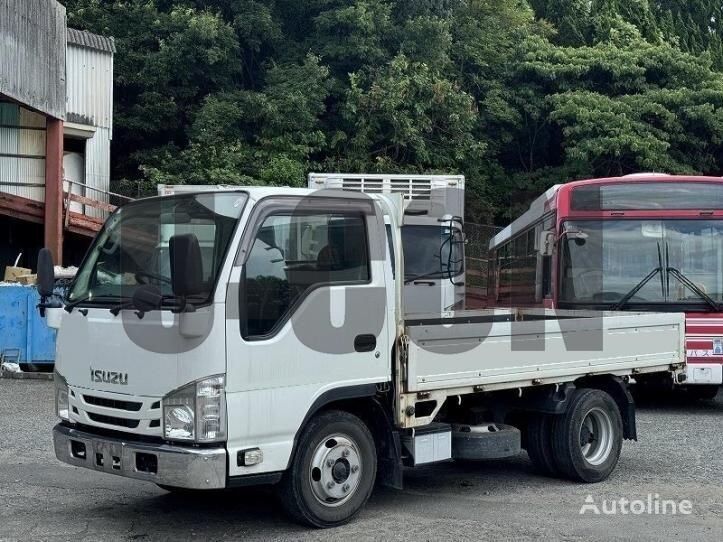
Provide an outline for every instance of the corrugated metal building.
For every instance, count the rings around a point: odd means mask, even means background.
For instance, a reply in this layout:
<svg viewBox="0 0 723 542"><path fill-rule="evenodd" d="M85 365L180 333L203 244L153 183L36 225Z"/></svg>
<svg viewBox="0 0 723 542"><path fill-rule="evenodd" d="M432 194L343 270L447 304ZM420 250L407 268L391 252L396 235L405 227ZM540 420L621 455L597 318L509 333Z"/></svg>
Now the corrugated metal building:
<svg viewBox="0 0 723 542"><path fill-rule="evenodd" d="M112 208L109 201L110 167L110 145L112 137L113 97L113 58L115 46L112 38L67 28L64 7L55 0L0 0L0 269L13 260L18 251L26 252L25 266L32 267L37 248L44 245L52 249L58 261L62 261L63 247L74 249L64 263L75 263Z"/></svg>
<svg viewBox="0 0 723 542"><path fill-rule="evenodd" d="M57 119L63 120L65 115L65 66L66 8L55 0L0 0L0 93L13 100L30 108Z"/></svg>
<svg viewBox="0 0 723 542"><path fill-rule="evenodd" d="M17 104L8 102L0 102L0 183L0 190L6 193L40 202L44 202L46 137L46 119L42 114L36 113Z"/></svg>
<svg viewBox="0 0 723 542"><path fill-rule="evenodd" d="M64 175L67 180L64 189L91 199L108 202L110 175L110 144L112 137L113 99L113 58L115 47L113 39L69 28L67 32L66 71L67 98L66 105ZM85 206L85 214L92 217L105 218L106 210ZM78 203L71 205L71 210L81 212Z"/></svg>

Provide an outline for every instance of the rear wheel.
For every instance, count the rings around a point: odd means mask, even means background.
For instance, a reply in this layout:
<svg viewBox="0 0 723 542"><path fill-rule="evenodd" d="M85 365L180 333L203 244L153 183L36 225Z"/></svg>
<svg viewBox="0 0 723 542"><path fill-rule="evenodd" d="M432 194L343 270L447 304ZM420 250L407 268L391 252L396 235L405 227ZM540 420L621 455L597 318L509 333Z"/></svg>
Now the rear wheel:
<svg viewBox="0 0 723 542"><path fill-rule="evenodd" d="M529 421L528 425L527 440L526 444L528 456L539 473L548 476L554 476L558 474L558 470L554 458L554 454L552 446L552 435L553 415L539 413L533 415Z"/></svg>
<svg viewBox="0 0 723 542"><path fill-rule="evenodd" d="M289 514L298 521L316 527L333 527L347 522L363 507L371 494L376 476L377 460L374 440L368 428L358 417L344 411L328 411L314 418L305 428L298 443L297 450L291 464L280 485L282 504Z"/></svg>
<svg viewBox="0 0 723 542"><path fill-rule="evenodd" d="M600 390L592 389L579 389L574 394L566 412L555 417L552 429L552 442L555 463L561 474L580 482L598 482L606 479L617 464L622 446L623 435L622 426L622 419L617 405L610 395Z"/></svg>

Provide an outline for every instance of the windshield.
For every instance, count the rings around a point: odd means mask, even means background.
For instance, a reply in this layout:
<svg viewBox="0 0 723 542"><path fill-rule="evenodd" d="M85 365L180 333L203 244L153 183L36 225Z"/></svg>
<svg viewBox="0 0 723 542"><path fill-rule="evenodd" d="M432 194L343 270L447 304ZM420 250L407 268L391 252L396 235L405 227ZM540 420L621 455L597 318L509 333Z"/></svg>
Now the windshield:
<svg viewBox="0 0 723 542"><path fill-rule="evenodd" d="M246 202L246 195L237 192L188 194L142 200L125 205L114 213L94 241L79 271L68 296L70 302L81 300L113 301L107 298L129 298L139 285L152 284L158 286L164 295L172 295L169 249L169 240L173 235L193 233L197 238L201 249L204 289L200 297L208 300L215 284L236 224Z"/></svg>
<svg viewBox="0 0 723 542"><path fill-rule="evenodd" d="M402 229L402 243L404 255L404 269L405 279L411 279L415 277L436 278L443 278L448 276L448 269L451 263L451 276L458 276L463 270L462 251L458 242L453 242L450 238L450 230L449 226L427 225L404 225ZM459 230L455 229L454 232L458 234Z"/></svg>
<svg viewBox="0 0 723 542"><path fill-rule="evenodd" d="M693 303L705 306L705 298L683 283L676 271L695 285L697 289L719 303L723 300L723 220L680 220L636 220L570 221L563 224L560 302L599 304L614 304L621 301L649 275L653 274L646 283L625 302L625 306L648 303L687 304Z"/></svg>

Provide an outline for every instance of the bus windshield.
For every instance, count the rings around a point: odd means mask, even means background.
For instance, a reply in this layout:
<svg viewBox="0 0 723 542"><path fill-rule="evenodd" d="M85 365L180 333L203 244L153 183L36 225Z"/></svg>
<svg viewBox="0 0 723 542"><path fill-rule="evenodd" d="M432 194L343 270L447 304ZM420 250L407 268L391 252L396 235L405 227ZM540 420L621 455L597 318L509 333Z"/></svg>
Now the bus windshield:
<svg viewBox="0 0 723 542"><path fill-rule="evenodd" d="M700 304L703 311L706 306L706 296L719 304L723 299L723 220L688 220L666 219L662 220L578 220L564 222L561 246L560 289L559 301L563 303L614 306L622 301L628 306L655 304ZM696 287L692 288L684 283L686 279ZM629 296L643 282L642 287Z"/></svg>
<svg viewBox="0 0 723 542"><path fill-rule="evenodd" d="M208 192L147 199L130 203L117 210L108 220L94 241L68 294L68 301L76 303L107 303L120 298L130 298L138 286L145 284L157 285L164 295L172 295L169 245L171 235L193 233L200 243L205 288L201 297L207 300L214 288L218 274L237 222L246 201L246 195L238 192L212 193Z"/></svg>

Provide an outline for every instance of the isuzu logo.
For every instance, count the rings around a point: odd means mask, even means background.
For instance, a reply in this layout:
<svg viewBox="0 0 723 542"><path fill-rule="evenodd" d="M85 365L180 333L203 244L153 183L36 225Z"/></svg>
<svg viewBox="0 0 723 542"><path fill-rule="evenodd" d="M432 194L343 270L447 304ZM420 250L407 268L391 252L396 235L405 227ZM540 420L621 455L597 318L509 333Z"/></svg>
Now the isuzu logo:
<svg viewBox="0 0 723 542"><path fill-rule="evenodd" d="M91 382L112 384L121 385L128 385L128 374L114 371L96 370L90 367Z"/></svg>

